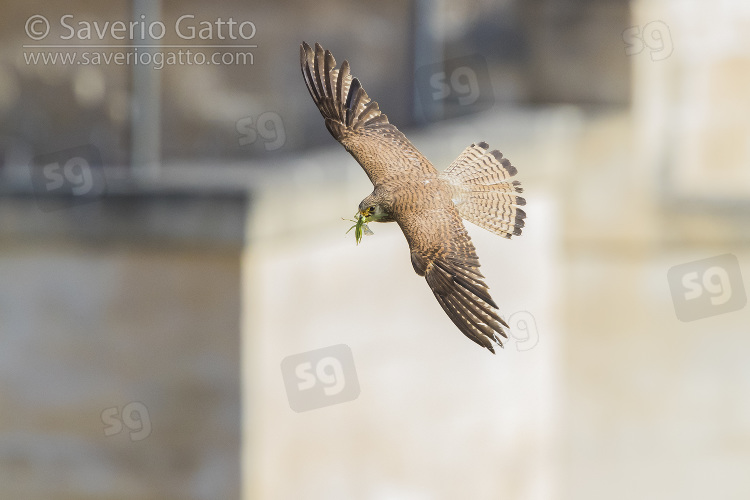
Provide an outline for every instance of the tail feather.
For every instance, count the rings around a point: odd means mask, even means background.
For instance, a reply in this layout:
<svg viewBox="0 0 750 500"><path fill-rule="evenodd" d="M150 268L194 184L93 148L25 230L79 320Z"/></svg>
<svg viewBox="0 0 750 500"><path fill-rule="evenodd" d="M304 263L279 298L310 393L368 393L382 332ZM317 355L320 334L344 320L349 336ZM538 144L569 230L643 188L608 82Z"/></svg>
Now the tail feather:
<svg viewBox="0 0 750 500"><path fill-rule="evenodd" d="M452 164L441 174L441 178L451 187L453 200L462 218L503 237L510 238L515 235L520 235L525 224L526 213L520 207L526 204L525 199L518 194L524 192L519 181L510 179L517 173L517 169L497 150L490 151L487 143L481 142L467 147Z"/></svg>

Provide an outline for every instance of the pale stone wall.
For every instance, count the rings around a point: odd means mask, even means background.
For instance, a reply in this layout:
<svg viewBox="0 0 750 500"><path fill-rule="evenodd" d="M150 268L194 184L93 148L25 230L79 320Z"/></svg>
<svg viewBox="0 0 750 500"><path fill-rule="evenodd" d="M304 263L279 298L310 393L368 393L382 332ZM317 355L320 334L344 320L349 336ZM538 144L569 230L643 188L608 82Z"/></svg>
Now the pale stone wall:
<svg viewBox="0 0 750 500"><path fill-rule="evenodd" d="M566 285L566 333L563 355L566 377L566 421L563 451L565 465L563 498L743 499L750 495L750 485L744 473L750 466L749 370L745 354L750 346L750 308L738 301L735 310L686 322L677 318L675 300L682 300L679 284L668 279L670 269L730 253L739 261L739 288L716 282L733 299L748 289L750 268L750 194L748 144L750 122L747 118L747 69L750 59L748 3L740 1L699 2L633 1L631 28L623 40L633 66L633 110L628 116L604 117L591 123L576 152L576 168L570 172L568 186Z"/></svg>
<svg viewBox="0 0 750 500"><path fill-rule="evenodd" d="M196 499L237 498L239 494L240 413L239 356L240 233L222 244L206 239L197 216L209 224L212 216L237 220L241 231L245 203L228 204L215 200L224 209L195 211L203 202L153 200L148 208L142 203L100 201L73 209L77 212L40 213L31 199L3 199L0 229L0 497L24 499ZM47 224L62 227L69 221L68 236L31 231ZM108 213L106 230L96 223L101 211ZM161 232L159 220L169 220L174 230ZM126 227L135 217L140 223ZM88 236L79 234L99 228ZM23 233L15 222L23 222Z"/></svg>
<svg viewBox="0 0 750 500"><path fill-rule="evenodd" d="M481 115L459 127L442 125L412 139L441 169L479 134L504 150L520 168L529 196L529 225L522 238L508 241L472 226L470 230L483 264L482 268L502 314L513 327L506 347L494 356L464 337L441 310L425 282L411 268L407 244L396 224L370 224L375 236L366 236L357 248L340 216L349 216L372 187L357 165L338 149L308 158L308 163L348 168L350 181L332 182L321 174L294 178L257 198L249 225L251 241L245 256L245 394L250 406L247 414L245 460L246 498L531 498L554 498L559 486L559 435L562 374L559 355L563 338L560 280L560 199L539 179L544 174L554 177L565 165L555 160L565 156L578 116L564 109L529 113L504 109L505 120L497 121L497 114ZM292 409L296 388L284 386L284 358L341 344L350 346L354 367L335 374L342 385L359 383L357 397L333 405L321 396L324 407L298 413ZM530 143L545 145L534 151Z"/></svg>
<svg viewBox="0 0 750 500"><path fill-rule="evenodd" d="M633 109L583 111L573 106L518 110L496 106L487 112L439 123L409 137L442 169L469 143L484 139L512 160L526 189L529 215L523 237L508 242L470 227L492 294L513 327L507 347L493 356L461 336L410 266L406 244L395 225L372 225L375 234L356 247L344 221L371 188L357 164L329 139L314 109L287 131L300 137L311 126L331 149L226 169L198 164L163 170L159 182L178 192L186 186L255 188L248 222L244 202L217 197L177 197L151 192L136 197L114 196L67 210L41 212L30 197L0 199L0 497L31 499L396 498L557 499L745 499L750 497L748 330L750 307L734 300L735 309L685 322L676 315L680 281L669 281L670 269L732 253L742 273L732 298L750 285L747 141L748 13L744 2L634 1L630 26L609 25L603 1L591 12L597 33L610 33L602 52L632 65ZM343 398L328 406L296 413L297 367ZM342 344L349 347L322 358L284 370L285 359ZM573 94L586 75L584 64L567 81ZM241 116L267 111L263 99L248 103ZM608 100L621 94L625 81L601 92ZM282 19L267 8L259 13L271 27ZM361 78L367 83L388 60L384 58ZM307 95L297 95L287 106L310 105ZM379 39L358 39L357 52ZM286 70L255 77L286 78ZM726 283L707 281L703 293ZM137 182L111 188L139 190ZM299 77L293 60L287 74Z"/></svg>

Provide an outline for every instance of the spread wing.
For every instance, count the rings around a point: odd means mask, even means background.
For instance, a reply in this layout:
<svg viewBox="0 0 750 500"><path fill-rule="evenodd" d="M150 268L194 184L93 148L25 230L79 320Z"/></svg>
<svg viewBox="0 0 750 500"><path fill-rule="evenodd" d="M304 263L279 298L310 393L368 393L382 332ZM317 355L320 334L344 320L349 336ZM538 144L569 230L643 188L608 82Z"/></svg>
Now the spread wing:
<svg viewBox="0 0 750 500"><path fill-rule="evenodd" d="M402 178L411 174L422 175L435 172L434 167L394 125L389 122L387 116L380 112L377 102L371 100L357 78L351 76L348 62L344 61L339 70L335 66L335 60L330 51L323 49L317 42L314 50L304 41L300 48L300 60L303 77L311 96L324 118L326 126L336 140L340 142L361 165L374 185L396 177Z"/></svg>
<svg viewBox="0 0 750 500"><path fill-rule="evenodd" d="M359 162L375 186L395 180L408 192L394 207L394 218L399 224L410 246L412 263L416 272L425 278L441 306L463 334L475 342L494 353L493 342L503 347L500 336L508 338L503 329L507 325L495 311L497 307L479 270L480 265L473 245L456 208L450 200L450 193L436 184L427 190L425 179L437 178L437 172L431 164L395 126L380 111L377 103L370 99L357 78L352 77L348 62L344 61L338 69L331 53L316 43L315 50L303 42L300 49L300 60L303 77L311 96L324 118L327 129Z"/></svg>
<svg viewBox="0 0 750 500"><path fill-rule="evenodd" d="M406 218L399 222L410 246L412 263L415 270L419 275L423 275L440 305L461 332L473 341L494 353L493 341L503 347L499 335L508 338L502 327L507 325L495 310L497 306L491 297L483 276L479 270L480 264L473 244L455 208L451 207L423 212Z"/></svg>

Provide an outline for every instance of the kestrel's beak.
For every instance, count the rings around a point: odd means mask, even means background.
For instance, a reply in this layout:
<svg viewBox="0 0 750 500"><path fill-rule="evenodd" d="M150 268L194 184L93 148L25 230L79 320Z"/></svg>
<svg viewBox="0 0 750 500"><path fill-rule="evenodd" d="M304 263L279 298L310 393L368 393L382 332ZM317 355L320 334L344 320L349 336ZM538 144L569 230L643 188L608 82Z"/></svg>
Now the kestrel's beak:
<svg viewBox="0 0 750 500"><path fill-rule="evenodd" d="M371 206L364 210L366 211L363 211L359 210L357 214L365 218L369 217L371 213Z"/></svg>

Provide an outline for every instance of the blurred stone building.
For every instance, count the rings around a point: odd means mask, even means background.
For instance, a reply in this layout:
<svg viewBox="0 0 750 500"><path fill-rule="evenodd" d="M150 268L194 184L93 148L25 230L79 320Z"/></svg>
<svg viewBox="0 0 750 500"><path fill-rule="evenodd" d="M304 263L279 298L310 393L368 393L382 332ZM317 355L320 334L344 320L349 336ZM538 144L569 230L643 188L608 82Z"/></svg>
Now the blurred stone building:
<svg viewBox="0 0 750 500"><path fill-rule="evenodd" d="M409 2L225 2L220 4L124 1L106 4L17 2L3 9L0 82L0 497L29 499L344 498L748 498L750 485L742 476L750 465L747 348L748 308L687 323L677 320L667 277L669 268L730 252L750 277L748 102L750 10L739 0L721 2L552 0L453 3L416 0ZM484 139L514 161L528 196L528 224L523 237L507 243L470 227L490 286L512 327L506 349L494 357L473 346L454 329L411 268L399 229L384 225L355 249L343 222L371 188L359 168L329 136L299 77L299 41L318 42L349 63L388 116L442 169L469 143ZM160 45L184 43L171 28L186 13L199 20L236 18L253 22L252 64L98 65L32 63L40 14L50 23L49 41L66 34L58 19L71 14L70 23L161 19L170 30ZM289 356L339 344L350 347L361 393L352 401L300 414L291 410L280 367Z"/></svg>

